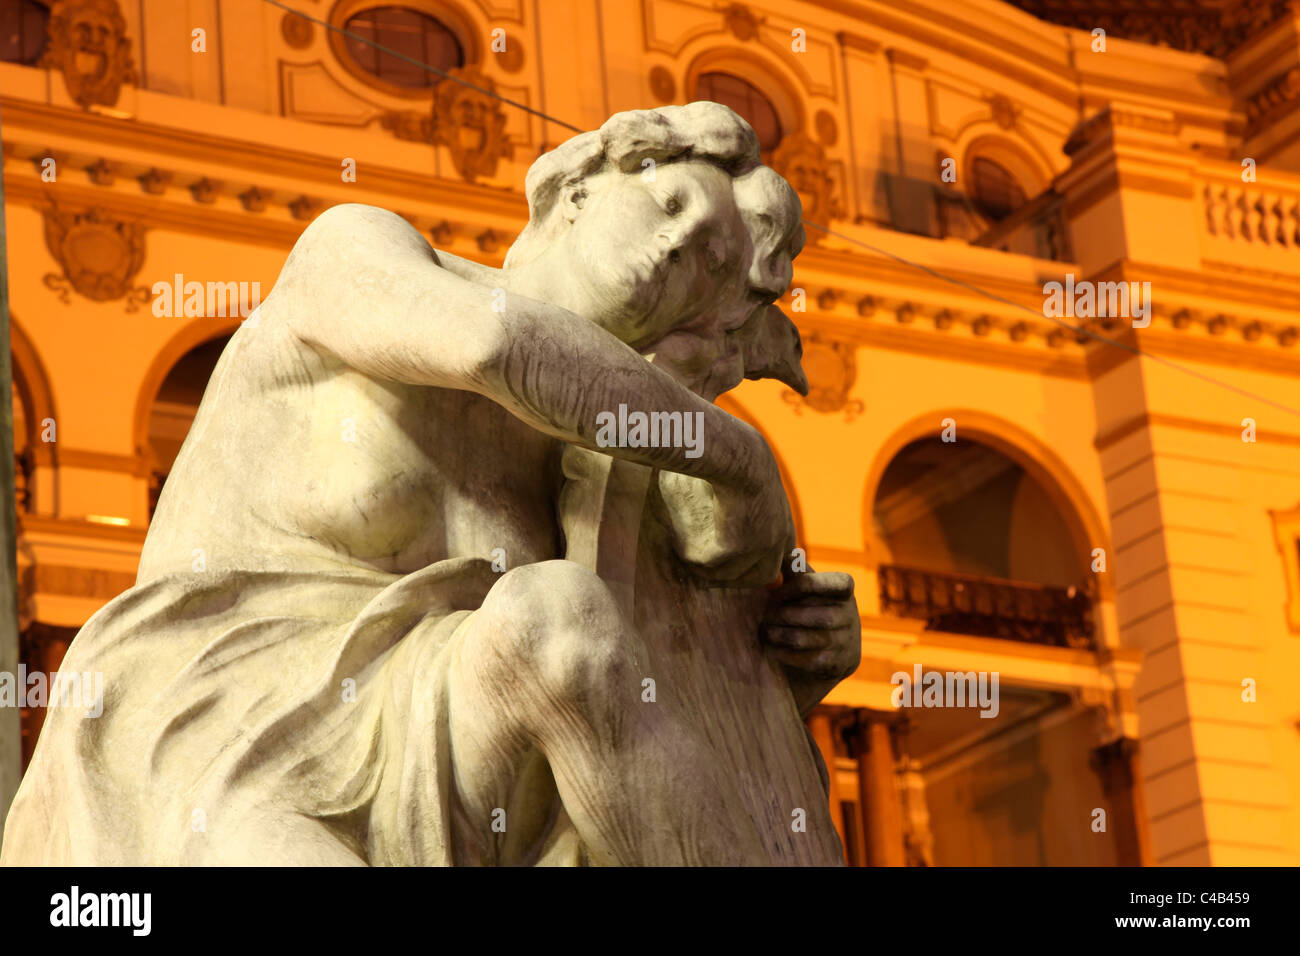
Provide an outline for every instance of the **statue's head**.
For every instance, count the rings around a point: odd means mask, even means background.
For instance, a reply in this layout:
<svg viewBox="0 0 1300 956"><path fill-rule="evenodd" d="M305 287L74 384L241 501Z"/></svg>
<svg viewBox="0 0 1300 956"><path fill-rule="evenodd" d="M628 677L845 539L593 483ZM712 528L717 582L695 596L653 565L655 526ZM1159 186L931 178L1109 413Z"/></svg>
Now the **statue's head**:
<svg viewBox="0 0 1300 956"><path fill-rule="evenodd" d="M710 399L748 377L776 377L803 392L807 387L798 363L799 333L772 302L784 292L792 276L792 263L805 241L798 197L781 176L760 163L757 138L747 123L727 107L709 101L613 115L598 131L581 134L540 157L529 170L526 185L531 220L509 252L505 267L543 267L556 277L557 303L598 323L641 352L655 353L657 363Z"/></svg>

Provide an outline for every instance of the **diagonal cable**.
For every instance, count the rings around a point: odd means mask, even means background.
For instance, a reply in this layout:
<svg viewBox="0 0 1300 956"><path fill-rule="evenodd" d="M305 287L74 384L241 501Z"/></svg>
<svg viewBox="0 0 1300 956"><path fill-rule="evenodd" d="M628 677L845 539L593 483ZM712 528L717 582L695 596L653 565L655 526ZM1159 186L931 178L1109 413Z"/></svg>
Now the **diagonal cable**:
<svg viewBox="0 0 1300 956"><path fill-rule="evenodd" d="M932 268L866 242L803 219L805 226L873 252L994 301L1009 305L1035 316L1041 316L1080 336L1085 336L1145 358L1192 377L1277 409L1300 417L1300 410L1223 381L1178 363L1044 313L956 278L948 276ZM581 128L400 53L376 42L298 10L278 0L263 0L265 2L346 37L359 41L396 58L574 132L582 133Z"/></svg>

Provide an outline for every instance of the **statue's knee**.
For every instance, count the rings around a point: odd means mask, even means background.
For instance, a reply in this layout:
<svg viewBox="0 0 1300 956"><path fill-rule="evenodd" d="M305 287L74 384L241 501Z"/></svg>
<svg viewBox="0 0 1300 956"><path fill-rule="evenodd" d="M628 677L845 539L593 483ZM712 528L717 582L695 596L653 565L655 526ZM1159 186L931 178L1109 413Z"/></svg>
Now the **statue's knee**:
<svg viewBox="0 0 1300 956"><path fill-rule="evenodd" d="M501 625L495 629L498 653L509 658L512 665L544 684L549 693L567 699L590 699L594 693L629 680L631 635L610 589L594 573L573 562L558 560L519 567L507 573L493 590L490 599L492 618Z"/></svg>

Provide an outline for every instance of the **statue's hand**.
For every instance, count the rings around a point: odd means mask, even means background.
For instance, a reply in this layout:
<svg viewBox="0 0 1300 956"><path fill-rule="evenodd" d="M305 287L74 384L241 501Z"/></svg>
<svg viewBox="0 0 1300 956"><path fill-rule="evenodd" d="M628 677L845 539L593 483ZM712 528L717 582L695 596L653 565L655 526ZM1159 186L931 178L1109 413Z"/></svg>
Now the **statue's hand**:
<svg viewBox="0 0 1300 956"><path fill-rule="evenodd" d="M760 632L772 655L784 665L801 714L806 715L833 686L857 669L861 653L861 625L856 601L853 595L854 581L849 574L834 572L791 572L787 569L785 580L771 594Z"/></svg>
<svg viewBox="0 0 1300 956"><path fill-rule="evenodd" d="M772 456L763 446L770 472L746 492L683 474L661 471L658 477L659 492L664 500L675 551L697 574L720 585L735 587L761 587L779 578L782 563L794 545L794 530L790 506Z"/></svg>

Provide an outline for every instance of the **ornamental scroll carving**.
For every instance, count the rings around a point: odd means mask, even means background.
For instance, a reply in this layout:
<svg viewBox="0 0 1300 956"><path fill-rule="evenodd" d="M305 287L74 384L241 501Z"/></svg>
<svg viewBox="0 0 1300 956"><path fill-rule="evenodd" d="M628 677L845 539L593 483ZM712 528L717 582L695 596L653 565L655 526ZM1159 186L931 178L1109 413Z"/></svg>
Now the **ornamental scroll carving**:
<svg viewBox="0 0 1300 956"><path fill-rule="evenodd" d="M62 273L47 273L43 278L44 285L58 292L61 302L69 303L72 290L96 302L126 298L126 311L132 312L149 299L150 290L146 287L131 284L144 262L146 228L141 224L118 220L102 207L95 207L83 212L68 212L51 205L43 210L45 242L51 254L62 269Z"/></svg>
<svg viewBox="0 0 1300 956"><path fill-rule="evenodd" d="M843 410L847 421L851 421L865 409L861 399L849 399L849 394L856 380L856 350L851 343L835 340L815 330L803 340L802 364L809 382L809 393L805 398L788 389L784 394L785 400L790 403L798 415L805 404L818 412L831 413Z"/></svg>

